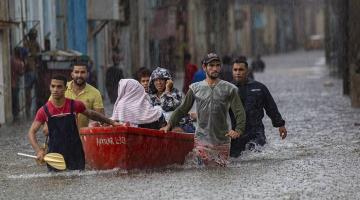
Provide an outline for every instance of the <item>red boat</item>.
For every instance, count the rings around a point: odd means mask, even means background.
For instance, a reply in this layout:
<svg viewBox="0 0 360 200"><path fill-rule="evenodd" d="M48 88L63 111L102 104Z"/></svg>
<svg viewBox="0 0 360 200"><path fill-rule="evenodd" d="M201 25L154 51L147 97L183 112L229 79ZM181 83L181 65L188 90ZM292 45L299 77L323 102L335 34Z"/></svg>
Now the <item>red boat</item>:
<svg viewBox="0 0 360 200"><path fill-rule="evenodd" d="M143 169L163 167L172 164L184 164L185 156L193 149L194 143L194 138L193 134L187 134L171 132L166 133L162 131L142 128L119 126L114 127L101 127L83 128L79 131L82 139L86 162L91 168L100 170L117 168L128 169Z"/></svg>

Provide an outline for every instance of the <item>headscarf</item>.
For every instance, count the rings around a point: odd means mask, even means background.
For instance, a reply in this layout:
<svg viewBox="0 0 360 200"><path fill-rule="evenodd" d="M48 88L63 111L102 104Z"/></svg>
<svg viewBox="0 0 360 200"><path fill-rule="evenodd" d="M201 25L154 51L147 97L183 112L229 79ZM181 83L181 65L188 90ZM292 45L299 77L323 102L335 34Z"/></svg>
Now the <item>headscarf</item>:
<svg viewBox="0 0 360 200"><path fill-rule="evenodd" d="M141 124L145 124L150 123L156 121L161 117L162 113L160 109L155 108L151 105L149 97L145 91L142 85L137 81L133 79L120 79L118 87L118 96L116 101L114 105L113 113L111 119L115 120L119 120L121 122L127 122L138 125Z"/></svg>
<svg viewBox="0 0 360 200"><path fill-rule="evenodd" d="M149 92L150 94L154 94L157 93L157 90L155 86L154 81L157 79L172 80L172 79L171 75L167 69L159 67L157 67L152 73L150 77L149 84Z"/></svg>

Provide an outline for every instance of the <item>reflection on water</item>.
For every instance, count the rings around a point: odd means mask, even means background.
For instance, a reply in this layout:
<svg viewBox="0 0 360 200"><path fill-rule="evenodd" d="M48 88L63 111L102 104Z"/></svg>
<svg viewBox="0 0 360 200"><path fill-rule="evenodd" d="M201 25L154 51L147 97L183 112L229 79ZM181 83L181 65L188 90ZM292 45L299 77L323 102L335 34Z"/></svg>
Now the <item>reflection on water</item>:
<svg viewBox="0 0 360 200"><path fill-rule="evenodd" d="M359 126L353 125L360 122L360 110L351 108L348 97L342 96L341 81L328 77L326 68L320 65L323 52L299 52L294 54L264 58L267 63L266 73L260 74L255 74L255 78L268 86L286 121L289 133L286 140L280 140L277 129L271 127L271 122L267 117L265 121L268 144L257 153L246 151L239 159L233 159L228 168L195 168L190 164L183 166L170 166L165 169L124 171L115 169L111 170L99 171L92 170L55 173L46 173L46 167L40 167L31 159L16 156L16 152L33 153L25 135L31 122L25 122L0 128L1 165L0 174L0 199L161 199L357 199L360 195L360 141ZM39 140L44 141L44 137Z"/></svg>

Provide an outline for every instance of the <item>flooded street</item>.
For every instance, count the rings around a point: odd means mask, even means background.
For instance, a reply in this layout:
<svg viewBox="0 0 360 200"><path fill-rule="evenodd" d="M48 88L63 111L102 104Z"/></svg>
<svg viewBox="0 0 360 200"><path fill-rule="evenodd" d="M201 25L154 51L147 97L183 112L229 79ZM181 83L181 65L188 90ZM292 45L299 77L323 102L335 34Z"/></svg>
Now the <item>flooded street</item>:
<svg viewBox="0 0 360 200"><path fill-rule="evenodd" d="M286 121L289 136L284 140L280 140L277 129L272 127L268 116L264 120L268 142L260 153L246 152L239 158L233 160L229 167L213 169L197 169L188 165L182 166L174 166L159 170L126 172L121 170L73 172L69 172L53 174L47 172L46 167L37 166L34 160L17 156L17 152L33 154L33 151L27 139L27 131L30 126L30 122L1 126L0 131L0 161L1 165L0 174L0 199L160 199L358 199L360 195L360 125L360 109L351 108L349 98L342 95L342 80L329 77L328 70L325 65L322 51L312 51L265 57L266 68L264 73L255 73L255 79L263 83L268 87L274 98L282 115Z"/></svg>

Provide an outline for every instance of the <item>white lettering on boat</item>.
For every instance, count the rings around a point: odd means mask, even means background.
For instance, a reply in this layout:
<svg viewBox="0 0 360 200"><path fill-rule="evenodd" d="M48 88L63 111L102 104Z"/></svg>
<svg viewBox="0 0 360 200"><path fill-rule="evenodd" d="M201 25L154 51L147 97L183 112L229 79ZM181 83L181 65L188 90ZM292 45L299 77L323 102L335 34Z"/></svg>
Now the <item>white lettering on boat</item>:
<svg viewBox="0 0 360 200"><path fill-rule="evenodd" d="M122 136L117 136L119 137L109 138L96 138L96 142L97 146L104 145L115 145L126 144L126 138Z"/></svg>
<svg viewBox="0 0 360 200"><path fill-rule="evenodd" d="M126 138L122 136L117 137L115 139L115 143L118 144L126 144Z"/></svg>

